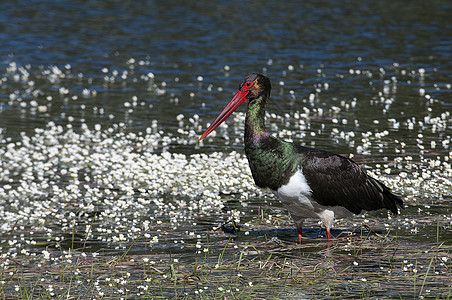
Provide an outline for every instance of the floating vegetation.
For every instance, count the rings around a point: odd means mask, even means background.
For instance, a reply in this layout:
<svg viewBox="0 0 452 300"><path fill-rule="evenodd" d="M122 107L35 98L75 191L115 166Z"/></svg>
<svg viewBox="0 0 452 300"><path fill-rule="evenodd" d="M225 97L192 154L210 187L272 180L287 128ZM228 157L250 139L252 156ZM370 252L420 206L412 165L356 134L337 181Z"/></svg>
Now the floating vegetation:
<svg viewBox="0 0 452 300"><path fill-rule="evenodd" d="M167 117L164 124L156 118L136 127L132 120L141 113L154 115L155 104L140 94L121 100L118 111L110 111L98 103L105 92L120 87L146 84L146 92L158 99L162 97L177 106L182 96L174 91L178 85L188 86L187 99L195 102L198 94L206 93L221 97L223 88L209 83L209 76L193 76L191 84L161 78L149 70L147 60L129 59L123 69L102 68L96 76L89 77L74 70L72 66L23 67L11 62L0 77L1 89L9 98L0 103L0 114L5 115L12 111L46 120L44 125L32 127L13 135L13 126L0 128L0 296L21 298L37 297L126 298L146 297L183 299L262 298L337 298L346 293L352 298L411 297L450 298L452 220L451 115L434 91L451 89L446 85L413 87L425 110L423 114L413 115L400 112L409 109L395 100L395 94L417 79L429 75L427 70L404 70L397 65L373 70L351 69L336 77L366 81L373 93L369 98L333 98L328 102L321 100L329 97L335 86L327 70L312 71L319 76L306 97L297 96L299 81L290 77L303 67L289 65L275 89L275 98L298 104L282 114L271 109L267 117L271 131L285 139L350 155L359 163L365 164L368 171L406 199L406 209L397 217L384 212L372 212L337 222L337 237L328 248L322 232L314 220L307 224L308 240L301 245L296 244L296 232L287 213L268 191L259 189L254 185L246 158L241 150L244 114L240 112L201 143L198 138L211 118L188 112L176 112ZM53 119L48 116L60 106L66 106ZM225 223L232 224L232 230L221 230ZM366 115L364 107L374 110Z"/></svg>
<svg viewBox="0 0 452 300"><path fill-rule="evenodd" d="M404 241L379 235L357 236L336 239L331 247L325 249L325 243L318 240L302 245L286 243L276 239L265 241L242 241L220 237L213 235L214 241L205 238L196 243L188 242L184 253L165 252L141 254L133 254L127 250L114 255L98 252L89 252L69 250L55 251L45 249L38 253L28 254L17 257L4 256L1 291L5 295L13 295L18 298L26 298L28 294L43 297L70 297L74 295L93 298L128 297L173 298L180 299L193 298L212 299L221 298L292 298L296 297L315 298L321 293L325 299L333 299L344 293L354 298L384 297L449 298L452 292L449 285L451 262L450 245L436 245L423 249L412 248Z"/></svg>

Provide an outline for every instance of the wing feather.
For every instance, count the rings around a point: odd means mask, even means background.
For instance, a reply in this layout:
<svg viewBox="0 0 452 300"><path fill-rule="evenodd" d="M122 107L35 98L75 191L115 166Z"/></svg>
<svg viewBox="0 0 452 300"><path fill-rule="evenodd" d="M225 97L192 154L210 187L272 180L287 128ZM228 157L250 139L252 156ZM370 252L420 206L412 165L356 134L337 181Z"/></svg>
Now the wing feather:
<svg viewBox="0 0 452 300"><path fill-rule="evenodd" d="M298 147L298 151L301 155L302 159L300 165L308 183L312 190L312 196L319 204L329 206L343 206L353 213L358 214L363 210L369 211L384 208L388 209L397 214L397 206L403 207L403 202L401 198L395 195L382 183L371 177L354 162L350 159L340 155L331 152L302 147Z"/></svg>

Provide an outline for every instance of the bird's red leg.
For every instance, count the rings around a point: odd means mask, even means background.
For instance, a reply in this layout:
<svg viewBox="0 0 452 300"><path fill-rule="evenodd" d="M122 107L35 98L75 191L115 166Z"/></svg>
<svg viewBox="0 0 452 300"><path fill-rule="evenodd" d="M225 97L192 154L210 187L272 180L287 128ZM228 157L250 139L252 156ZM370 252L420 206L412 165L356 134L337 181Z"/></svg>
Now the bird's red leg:
<svg viewBox="0 0 452 300"><path fill-rule="evenodd" d="M326 228L327 236L328 241L330 241L332 237L331 238L330 228Z"/></svg>
<svg viewBox="0 0 452 300"><path fill-rule="evenodd" d="M327 237L327 243L326 248L329 249L331 245L331 240L332 236L331 235L330 228L326 227Z"/></svg>
<svg viewBox="0 0 452 300"><path fill-rule="evenodd" d="M298 243L300 243L301 244L303 236L302 233L302 228L301 224L297 226L298 236Z"/></svg>

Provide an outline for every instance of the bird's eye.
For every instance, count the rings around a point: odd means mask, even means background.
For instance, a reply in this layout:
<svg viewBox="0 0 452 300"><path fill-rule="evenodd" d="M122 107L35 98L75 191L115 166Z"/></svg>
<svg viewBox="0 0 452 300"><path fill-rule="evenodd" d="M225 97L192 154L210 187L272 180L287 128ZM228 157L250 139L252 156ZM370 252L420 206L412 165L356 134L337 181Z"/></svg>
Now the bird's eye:
<svg viewBox="0 0 452 300"><path fill-rule="evenodd" d="M249 89L253 84L255 82L249 81L247 82L243 85L243 90L245 91Z"/></svg>

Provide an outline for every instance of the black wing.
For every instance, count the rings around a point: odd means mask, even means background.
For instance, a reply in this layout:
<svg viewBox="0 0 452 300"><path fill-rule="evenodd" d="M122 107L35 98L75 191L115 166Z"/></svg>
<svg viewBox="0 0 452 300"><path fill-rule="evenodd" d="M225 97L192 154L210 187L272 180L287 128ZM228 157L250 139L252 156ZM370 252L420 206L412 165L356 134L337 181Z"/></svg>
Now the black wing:
<svg viewBox="0 0 452 300"><path fill-rule="evenodd" d="M403 207L403 202L401 198L391 192L389 188L379 181L371 177L352 160L343 156L331 152L302 147L300 146L297 150L301 155L302 158L301 165L303 173L308 183L312 190L312 196L319 204L329 206L343 206L353 213L358 214L363 210L370 211L385 208L390 210L396 214L398 213L397 206Z"/></svg>

